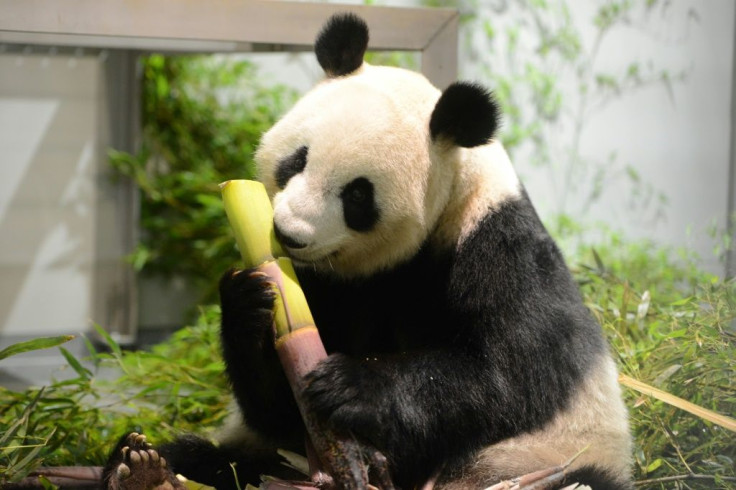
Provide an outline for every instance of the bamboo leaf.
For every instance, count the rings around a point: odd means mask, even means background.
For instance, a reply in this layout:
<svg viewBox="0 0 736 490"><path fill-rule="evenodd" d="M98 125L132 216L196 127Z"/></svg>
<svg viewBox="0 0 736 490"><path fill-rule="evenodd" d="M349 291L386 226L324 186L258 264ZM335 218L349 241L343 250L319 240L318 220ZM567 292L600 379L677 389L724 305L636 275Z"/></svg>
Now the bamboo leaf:
<svg viewBox="0 0 736 490"><path fill-rule="evenodd" d="M40 474L37 478L45 490L56 490L59 488L55 485L44 476Z"/></svg>
<svg viewBox="0 0 736 490"><path fill-rule="evenodd" d="M85 379L89 379L92 375L92 372L85 368L70 352L60 346L59 349L71 367L76 371L78 375Z"/></svg>
<svg viewBox="0 0 736 490"><path fill-rule="evenodd" d="M649 473L653 472L657 469L663 464L663 460L661 458L657 458L657 459L647 466L646 469L647 473Z"/></svg>
<svg viewBox="0 0 736 490"><path fill-rule="evenodd" d="M97 324L94 324L93 326L97 332L106 342L112 350L116 357L121 358L122 356L122 351L119 345L110 335L104 328Z"/></svg>
<svg viewBox="0 0 736 490"><path fill-rule="evenodd" d="M21 460L15 465L18 470L21 470L33 462L37 455L46 445L55 432L57 428L53 428L49 434L44 438L44 441L36 446Z"/></svg>
<svg viewBox="0 0 736 490"><path fill-rule="evenodd" d="M64 336L48 337L42 337L14 344L0 351L0 360L19 354L26 352L54 347L67 342L75 338L75 335L62 335Z"/></svg>

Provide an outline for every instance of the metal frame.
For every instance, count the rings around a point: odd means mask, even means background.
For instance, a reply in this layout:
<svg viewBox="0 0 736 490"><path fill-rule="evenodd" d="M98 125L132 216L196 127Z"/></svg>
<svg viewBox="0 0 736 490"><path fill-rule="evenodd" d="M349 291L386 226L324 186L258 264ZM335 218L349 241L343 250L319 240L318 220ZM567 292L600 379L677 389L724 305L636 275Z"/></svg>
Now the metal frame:
<svg viewBox="0 0 736 490"><path fill-rule="evenodd" d="M0 0L0 45L109 49L111 54L106 72L107 82L119 98L109 101L116 117L111 143L115 149L134 152L138 145L140 108L136 69L138 55L153 52L184 53L223 53L265 51L311 51L316 34L326 19L333 13L351 11L365 18L370 30L369 50L415 51L421 53L421 71L442 90L457 78L458 32L459 13L455 9L377 7L352 5L256 0ZM138 315L135 277L131 268L121 263L115 278L100 277L110 271L95 271L96 297L93 301L96 318L102 319L121 343L135 343ZM115 191L118 208L117 222L125 250L132 250L137 234L137 194L132 183L121 183Z"/></svg>

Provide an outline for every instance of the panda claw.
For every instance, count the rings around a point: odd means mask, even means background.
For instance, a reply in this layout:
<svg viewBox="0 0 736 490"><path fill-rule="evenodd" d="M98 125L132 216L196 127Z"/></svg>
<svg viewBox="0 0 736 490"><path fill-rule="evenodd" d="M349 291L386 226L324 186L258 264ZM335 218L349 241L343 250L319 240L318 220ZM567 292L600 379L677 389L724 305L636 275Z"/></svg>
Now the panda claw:
<svg viewBox="0 0 736 490"><path fill-rule="evenodd" d="M116 472L116 477L120 480L124 480L130 477L131 473L130 467L125 464L126 463L122 463L117 467Z"/></svg>
<svg viewBox="0 0 736 490"><path fill-rule="evenodd" d="M148 465L150 458L150 457L147 451L143 450L137 452L140 458L143 465L146 466Z"/></svg>
<svg viewBox="0 0 736 490"><path fill-rule="evenodd" d="M142 461L141 454L137 451L130 451L128 457L133 466L140 466Z"/></svg>

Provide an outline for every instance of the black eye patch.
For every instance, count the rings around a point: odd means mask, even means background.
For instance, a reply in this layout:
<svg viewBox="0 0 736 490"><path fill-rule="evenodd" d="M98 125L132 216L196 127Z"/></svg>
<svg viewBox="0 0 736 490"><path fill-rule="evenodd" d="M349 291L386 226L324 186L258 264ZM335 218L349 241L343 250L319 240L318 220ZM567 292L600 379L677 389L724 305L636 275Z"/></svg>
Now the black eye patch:
<svg viewBox="0 0 736 490"><path fill-rule="evenodd" d="M279 188L283 189L291 178L303 171L307 163L308 147L303 145L292 154L279 161L275 175L276 182Z"/></svg>
<svg viewBox="0 0 736 490"><path fill-rule="evenodd" d="M373 184L366 177L359 177L347 184L343 189L340 195L343 203L343 210L345 222L347 226L357 231L369 231L377 222L379 218L379 212L376 206L374 188Z"/></svg>

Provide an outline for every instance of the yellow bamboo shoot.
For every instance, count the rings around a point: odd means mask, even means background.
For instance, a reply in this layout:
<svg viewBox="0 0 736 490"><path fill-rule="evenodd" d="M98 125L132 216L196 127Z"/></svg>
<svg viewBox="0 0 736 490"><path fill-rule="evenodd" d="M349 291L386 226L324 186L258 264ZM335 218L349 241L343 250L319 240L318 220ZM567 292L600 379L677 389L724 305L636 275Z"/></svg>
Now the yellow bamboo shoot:
<svg viewBox="0 0 736 490"><path fill-rule="evenodd" d="M369 488L367 467L363 461L364 457L371 460L379 475L383 475L382 486L385 490L393 489L385 457L375 451L365 455L362 447L350 437L344 438L337 435L307 410L302 396L305 386L305 375L314 369L327 355L292 264L275 237L273 229L273 209L263 185L255 181L232 180L221 184L225 208L246 268L256 268L269 276L277 291L274 309L275 348L295 396L296 401L313 445L322 464L327 472L334 480L337 487L347 490ZM313 475L320 475L320 468L316 468Z"/></svg>
<svg viewBox="0 0 736 490"><path fill-rule="evenodd" d="M220 185L224 202L225 210L246 268L258 267L272 279L278 292L274 309L274 325L278 339L298 329L306 327L314 327L314 322L305 297L297 278L290 258L286 257L283 249L276 238L273 229L273 210L264 186L260 182L244 180L229 180Z"/></svg>

